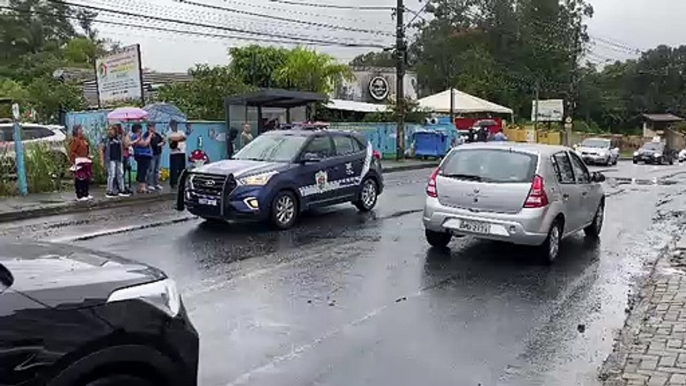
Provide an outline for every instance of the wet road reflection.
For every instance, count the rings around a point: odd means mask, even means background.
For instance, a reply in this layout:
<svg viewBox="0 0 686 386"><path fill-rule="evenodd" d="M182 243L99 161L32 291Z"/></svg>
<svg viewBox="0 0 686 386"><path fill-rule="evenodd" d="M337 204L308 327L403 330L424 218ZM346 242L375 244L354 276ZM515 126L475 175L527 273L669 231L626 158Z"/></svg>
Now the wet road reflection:
<svg viewBox="0 0 686 386"><path fill-rule="evenodd" d="M320 385L448 385L533 385L559 385L594 384L598 368L612 348L612 332L623 324L627 297L637 275L642 275L644 262L654 259L669 229L651 224L660 192L677 187L658 185L643 189L627 189L608 200L605 228L599 242L588 241L581 234L564 241L561 259L551 268L537 263L530 249L464 238L452 242L449 250L433 250L425 244L421 223L424 175L407 174L390 185L377 212L363 216L347 205L308 214L296 229L278 233L258 225L220 226L196 221L86 241L81 244L118 253L160 267L176 280L201 337L201 385Z"/></svg>

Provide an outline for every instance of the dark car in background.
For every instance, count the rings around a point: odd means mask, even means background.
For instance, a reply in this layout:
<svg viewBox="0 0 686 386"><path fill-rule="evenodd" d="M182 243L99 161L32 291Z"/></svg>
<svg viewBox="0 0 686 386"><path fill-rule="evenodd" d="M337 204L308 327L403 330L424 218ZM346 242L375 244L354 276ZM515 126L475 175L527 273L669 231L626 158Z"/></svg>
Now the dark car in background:
<svg viewBox="0 0 686 386"><path fill-rule="evenodd" d="M659 141L650 141L652 142L647 142L637 151L633 155L633 163L637 164L641 162L648 164L666 164L673 165L677 156L676 150L670 148L665 142Z"/></svg>
<svg viewBox="0 0 686 386"><path fill-rule="evenodd" d="M5 244L0 246L0 385L79 386L192 386L197 384L197 374L199 341L197 332L189 320L173 281L157 269L108 254L59 244L34 243L30 244Z"/></svg>
<svg viewBox="0 0 686 386"><path fill-rule="evenodd" d="M186 209L193 214L209 220L228 221L268 221L281 230L291 227L303 211L313 208L351 202L361 211L371 211L383 189L382 165L366 138L350 132L322 130L281 130L267 132L259 136L228 160L211 163L192 170L182 176L177 197L177 210Z"/></svg>

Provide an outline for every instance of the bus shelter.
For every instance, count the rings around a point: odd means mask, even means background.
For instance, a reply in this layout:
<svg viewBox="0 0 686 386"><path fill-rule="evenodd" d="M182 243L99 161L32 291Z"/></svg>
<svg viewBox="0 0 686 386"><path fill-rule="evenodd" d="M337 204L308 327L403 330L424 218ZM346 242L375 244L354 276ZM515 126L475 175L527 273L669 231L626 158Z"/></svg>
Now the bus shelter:
<svg viewBox="0 0 686 386"><path fill-rule="evenodd" d="M317 93L276 89L264 89L225 98L226 122L229 129L234 128L240 131L246 122L253 126L253 133L260 134L281 124L290 124L294 122L308 121L314 112L313 103L324 103L328 99L325 95Z"/></svg>

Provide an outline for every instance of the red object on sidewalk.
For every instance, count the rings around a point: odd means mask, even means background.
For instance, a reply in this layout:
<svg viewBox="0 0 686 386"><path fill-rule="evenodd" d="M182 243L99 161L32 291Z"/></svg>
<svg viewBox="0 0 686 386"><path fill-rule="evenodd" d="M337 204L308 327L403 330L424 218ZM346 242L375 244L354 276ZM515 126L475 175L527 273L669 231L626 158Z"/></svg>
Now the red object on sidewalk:
<svg viewBox="0 0 686 386"><path fill-rule="evenodd" d="M498 132L502 127L503 123L501 118L455 118L455 125L458 130L463 131L468 130L473 127L475 123L481 120L485 120L486 119L495 121L497 125L489 127L489 131L494 134Z"/></svg>

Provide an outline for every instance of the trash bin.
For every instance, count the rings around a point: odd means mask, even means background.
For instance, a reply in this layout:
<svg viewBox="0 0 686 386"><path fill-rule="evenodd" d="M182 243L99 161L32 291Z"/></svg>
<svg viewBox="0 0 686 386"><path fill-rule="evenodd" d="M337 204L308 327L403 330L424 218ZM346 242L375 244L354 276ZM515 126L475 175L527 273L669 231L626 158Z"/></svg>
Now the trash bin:
<svg viewBox="0 0 686 386"><path fill-rule="evenodd" d="M447 149L447 135L442 132L434 130L424 130L422 131L418 131L414 133L415 151L415 156L423 158L431 157L440 158L446 155Z"/></svg>

